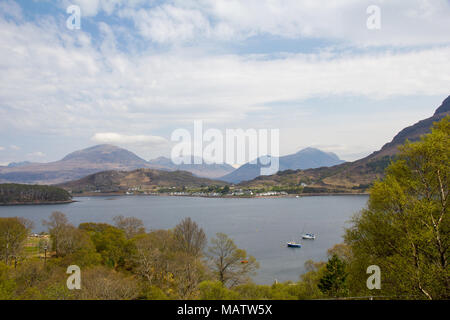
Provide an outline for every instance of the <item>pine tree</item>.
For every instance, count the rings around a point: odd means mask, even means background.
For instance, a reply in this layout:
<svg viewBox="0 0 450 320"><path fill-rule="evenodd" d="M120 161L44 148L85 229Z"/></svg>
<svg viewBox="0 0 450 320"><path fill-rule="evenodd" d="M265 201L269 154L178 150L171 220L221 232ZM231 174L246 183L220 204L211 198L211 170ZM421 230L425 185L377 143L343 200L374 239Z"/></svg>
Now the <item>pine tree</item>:
<svg viewBox="0 0 450 320"><path fill-rule="evenodd" d="M346 264L334 253L327 263L325 272L323 276L319 281L318 287L323 293L333 297L343 296L347 294L346 279L348 274L346 271Z"/></svg>

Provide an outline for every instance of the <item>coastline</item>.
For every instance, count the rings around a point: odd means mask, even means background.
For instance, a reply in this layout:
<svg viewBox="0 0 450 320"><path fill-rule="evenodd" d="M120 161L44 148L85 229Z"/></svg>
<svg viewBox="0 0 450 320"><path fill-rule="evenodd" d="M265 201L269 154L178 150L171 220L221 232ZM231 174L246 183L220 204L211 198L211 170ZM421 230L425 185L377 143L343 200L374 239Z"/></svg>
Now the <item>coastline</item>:
<svg viewBox="0 0 450 320"><path fill-rule="evenodd" d="M32 202L22 202L24 203L19 202L1 203L0 202L0 206L12 206L31 205L50 205L65 204L69 204L74 202L78 202L75 200L67 200L65 201L52 201L46 202L42 201Z"/></svg>
<svg viewBox="0 0 450 320"><path fill-rule="evenodd" d="M316 193L294 194L285 195L263 196L219 196L197 195L192 195L188 194L184 195L175 195L167 193L153 194L134 194L128 195L124 193L86 193L78 195L72 195L75 197L85 197L118 196L151 196L158 197L162 196L171 197L182 197L205 198L228 199L255 199L278 198L299 198L303 197L326 196L368 196L370 193Z"/></svg>

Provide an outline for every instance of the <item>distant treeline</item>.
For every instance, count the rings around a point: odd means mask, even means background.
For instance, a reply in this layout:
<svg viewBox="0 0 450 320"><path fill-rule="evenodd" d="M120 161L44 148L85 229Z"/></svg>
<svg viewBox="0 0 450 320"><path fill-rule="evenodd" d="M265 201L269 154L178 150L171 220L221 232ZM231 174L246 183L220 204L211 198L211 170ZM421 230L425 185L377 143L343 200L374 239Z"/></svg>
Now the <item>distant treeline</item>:
<svg viewBox="0 0 450 320"><path fill-rule="evenodd" d="M65 190L57 187L41 185L8 184L0 184L0 204L15 204L30 203L53 202L63 202L71 200L71 195Z"/></svg>

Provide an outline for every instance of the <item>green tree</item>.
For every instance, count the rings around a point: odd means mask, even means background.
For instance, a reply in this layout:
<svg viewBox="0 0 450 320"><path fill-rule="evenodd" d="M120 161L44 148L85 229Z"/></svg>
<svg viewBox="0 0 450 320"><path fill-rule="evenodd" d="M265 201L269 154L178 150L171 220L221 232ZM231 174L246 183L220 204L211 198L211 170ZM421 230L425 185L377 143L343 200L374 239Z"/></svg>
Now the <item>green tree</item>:
<svg viewBox="0 0 450 320"><path fill-rule="evenodd" d="M238 294L229 289L224 286L222 282L218 281L204 281L199 285L200 295L200 300L232 300L238 298Z"/></svg>
<svg viewBox="0 0 450 320"><path fill-rule="evenodd" d="M345 296L347 292L346 281L348 274L346 270L346 265L335 253L329 259L326 265L324 274L320 280L318 284L318 288L324 293L332 297Z"/></svg>
<svg viewBox="0 0 450 320"><path fill-rule="evenodd" d="M71 264L75 264L83 268L89 266L96 265L101 263L102 259L101 255L97 253L96 248L87 231L85 231L72 226L67 227L66 233L63 240L60 244L60 253L62 257L59 261L60 266L67 266Z"/></svg>
<svg viewBox="0 0 450 320"><path fill-rule="evenodd" d="M11 275L12 273L9 266L0 261L0 300L6 300L13 299L16 287L16 284L14 279Z"/></svg>
<svg viewBox="0 0 450 320"><path fill-rule="evenodd" d="M32 225L31 221L23 218L14 217L10 218L0 218L0 258L7 264L10 262L11 258L17 259L22 252L24 243L27 238L31 229Z"/></svg>
<svg viewBox="0 0 450 320"><path fill-rule="evenodd" d="M117 228L113 226L109 226L99 231L92 233L91 238L95 246L97 251L102 257L103 263L107 265L116 269L121 266L125 265L128 259L131 259L133 248L133 242L127 239L124 231Z"/></svg>
<svg viewBox="0 0 450 320"><path fill-rule="evenodd" d="M167 296L159 287L150 285L143 285L141 291L140 295L137 299L144 300L168 300Z"/></svg>
<svg viewBox="0 0 450 320"><path fill-rule="evenodd" d="M262 299L266 300L271 299L272 295L272 287L267 285L259 285L252 283L246 283L237 286L233 288L233 292L234 291L238 294L239 298L239 299L250 300L258 300Z"/></svg>
<svg viewBox="0 0 450 320"><path fill-rule="evenodd" d="M15 279L17 286L17 294L21 296L23 295L28 296L32 296L32 294L26 294L31 293L30 290L35 291L36 287L40 285L44 281L48 278L48 274L50 269L44 267L43 262L29 259L22 262L18 267L15 273Z"/></svg>
<svg viewBox="0 0 450 320"><path fill-rule="evenodd" d="M301 299L315 299L322 298L323 294L318 286L320 280L323 276L326 269L326 262L315 262L311 260L307 260L304 265L307 272L301 275L299 285L300 286L298 298ZM331 254L328 256L332 256L332 252Z"/></svg>
<svg viewBox="0 0 450 320"><path fill-rule="evenodd" d="M450 181L450 115L433 126L431 133L421 137L420 141L413 143L407 142L401 149L399 159L387 168L384 180L376 182L371 189L368 207L353 219L353 227L346 231L346 243L350 245L353 255L350 281L353 293L369 293L365 287L366 268L373 264L380 266L382 278L381 294L415 298L440 299L448 299L450 295L449 286L450 272L448 264L449 233L450 227L448 189Z"/></svg>

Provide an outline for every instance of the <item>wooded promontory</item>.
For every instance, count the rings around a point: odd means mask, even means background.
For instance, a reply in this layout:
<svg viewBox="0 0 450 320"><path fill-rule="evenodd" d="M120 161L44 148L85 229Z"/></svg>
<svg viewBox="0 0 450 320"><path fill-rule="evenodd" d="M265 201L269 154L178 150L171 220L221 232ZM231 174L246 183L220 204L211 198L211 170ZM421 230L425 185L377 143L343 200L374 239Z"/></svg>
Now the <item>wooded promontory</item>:
<svg viewBox="0 0 450 320"><path fill-rule="evenodd" d="M30 204L61 203L67 203L73 201L70 193L63 189L54 186L38 185L12 184L0 184L0 205Z"/></svg>

